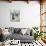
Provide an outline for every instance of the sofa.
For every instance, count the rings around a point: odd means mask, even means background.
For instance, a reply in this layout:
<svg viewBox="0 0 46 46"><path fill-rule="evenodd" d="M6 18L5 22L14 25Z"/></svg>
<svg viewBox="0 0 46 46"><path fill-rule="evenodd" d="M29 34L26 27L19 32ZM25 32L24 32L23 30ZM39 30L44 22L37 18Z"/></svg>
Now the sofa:
<svg viewBox="0 0 46 46"><path fill-rule="evenodd" d="M33 42L34 38L32 34L33 31L32 30L29 30L29 28L13 28L13 27L10 27L8 31L10 32L10 35L7 38L10 38L10 40L16 39L15 40L20 40L21 43L30 43ZM24 29L22 30L22 29ZM22 32L22 31L24 31ZM23 32L25 32L23 33ZM27 31L26 31L27 30Z"/></svg>

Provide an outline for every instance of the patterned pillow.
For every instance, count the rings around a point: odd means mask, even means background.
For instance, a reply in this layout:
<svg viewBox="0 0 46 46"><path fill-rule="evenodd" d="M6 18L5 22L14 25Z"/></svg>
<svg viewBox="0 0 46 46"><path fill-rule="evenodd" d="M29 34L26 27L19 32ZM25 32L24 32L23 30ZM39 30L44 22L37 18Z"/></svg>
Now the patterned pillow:
<svg viewBox="0 0 46 46"><path fill-rule="evenodd" d="M20 33L21 29L19 28L14 28L14 33Z"/></svg>
<svg viewBox="0 0 46 46"><path fill-rule="evenodd" d="M13 35L14 31L14 27L9 27L8 32L12 33Z"/></svg>

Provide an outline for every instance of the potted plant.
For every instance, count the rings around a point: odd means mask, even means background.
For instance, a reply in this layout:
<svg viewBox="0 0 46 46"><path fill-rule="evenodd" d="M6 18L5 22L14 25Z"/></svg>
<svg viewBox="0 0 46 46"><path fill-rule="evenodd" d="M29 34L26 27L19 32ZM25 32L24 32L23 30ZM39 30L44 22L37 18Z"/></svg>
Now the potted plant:
<svg viewBox="0 0 46 46"><path fill-rule="evenodd" d="M39 28L37 27L33 27L32 27L34 31L35 29L34 37L35 41L38 37L41 38L42 34L43 33L38 31Z"/></svg>
<svg viewBox="0 0 46 46"><path fill-rule="evenodd" d="M36 40L37 37L38 37L38 33L37 30L38 30L38 27L32 27L35 32L34 34L34 40ZM37 32L37 33L36 32Z"/></svg>

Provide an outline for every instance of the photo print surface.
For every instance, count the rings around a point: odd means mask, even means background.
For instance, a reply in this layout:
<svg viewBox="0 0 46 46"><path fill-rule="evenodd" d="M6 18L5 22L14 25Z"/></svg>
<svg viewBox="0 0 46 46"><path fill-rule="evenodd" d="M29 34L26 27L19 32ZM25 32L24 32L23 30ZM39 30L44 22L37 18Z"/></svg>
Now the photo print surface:
<svg viewBox="0 0 46 46"><path fill-rule="evenodd" d="M21 11L17 10L13 9L15 10L10 10L10 21L13 22L20 22L20 12Z"/></svg>

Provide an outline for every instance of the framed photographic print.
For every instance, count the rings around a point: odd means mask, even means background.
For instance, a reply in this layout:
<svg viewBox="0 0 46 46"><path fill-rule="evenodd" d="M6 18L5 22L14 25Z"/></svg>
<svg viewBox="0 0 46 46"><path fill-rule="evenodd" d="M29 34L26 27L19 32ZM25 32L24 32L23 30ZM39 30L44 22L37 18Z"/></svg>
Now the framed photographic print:
<svg viewBox="0 0 46 46"><path fill-rule="evenodd" d="M20 22L20 11L18 10L10 10L10 21L13 22Z"/></svg>

